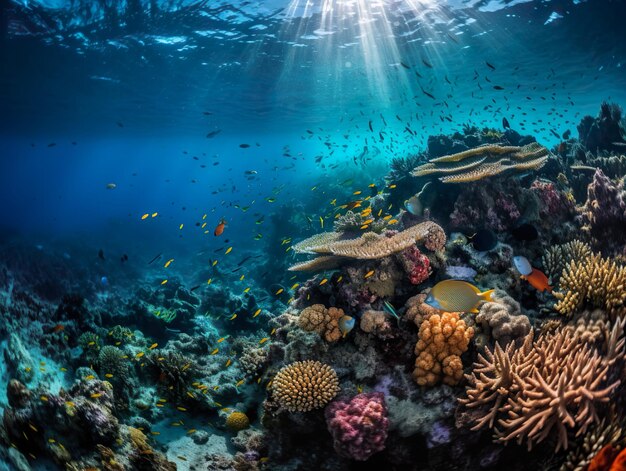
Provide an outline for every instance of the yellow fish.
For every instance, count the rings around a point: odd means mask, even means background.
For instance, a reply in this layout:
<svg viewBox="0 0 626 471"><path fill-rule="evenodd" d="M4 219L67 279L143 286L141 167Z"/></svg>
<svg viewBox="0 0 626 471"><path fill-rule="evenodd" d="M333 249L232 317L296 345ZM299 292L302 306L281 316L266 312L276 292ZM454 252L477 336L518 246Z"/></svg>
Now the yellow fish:
<svg viewBox="0 0 626 471"><path fill-rule="evenodd" d="M353 195L359 195L363 192L360 190L356 190L358 191L353 192Z"/></svg>
<svg viewBox="0 0 626 471"><path fill-rule="evenodd" d="M216 341L218 342L216 343L222 343L225 339L226 341L226 337L222 337Z"/></svg>
<svg viewBox="0 0 626 471"><path fill-rule="evenodd" d="M243 380L241 380L236 383L236 387L238 387L244 384L245 382L245 380L241 379Z"/></svg>
<svg viewBox="0 0 626 471"><path fill-rule="evenodd" d="M216 347L211 353L211 355L214 355L218 353L219 351L218 347L217 349Z"/></svg>
<svg viewBox="0 0 626 471"><path fill-rule="evenodd" d="M232 251L233 247L232 246L228 248L225 252L226 255L230 253Z"/></svg>
<svg viewBox="0 0 626 471"><path fill-rule="evenodd" d="M155 349L158 345L158 343L154 343L148 348L151 350Z"/></svg>
<svg viewBox="0 0 626 471"><path fill-rule="evenodd" d="M225 367L227 367L231 365L232 364L232 360L230 359L229 358L225 364Z"/></svg>
<svg viewBox="0 0 626 471"><path fill-rule="evenodd" d="M151 214L151 217L154 218L159 214L156 212L155 212Z"/></svg>
<svg viewBox="0 0 626 471"><path fill-rule="evenodd" d="M179 227L179 230L182 230L184 226L185 225L181 223Z"/></svg>
<svg viewBox="0 0 626 471"><path fill-rule="evenodd" d="M325 278L320 282L320 286L323 285L329 281L327 280L329 279Z"/></svg>
<svg viewBox="0 0 626 471"><path fill-rule="evenodd" d="M364 279L366 279L374 275L375 271L376 270L371 270L369 271L365 274Z"/></svg>
<svg viewBox="0 0 626 471"><path fill-rule="evenodd" d="M147 219L150 216L148 215L150 214L146 213L142 215L141 218L143 220Z"/></svg>
<svg viewBox="0 0 626 471"><path fill-rule="evenodd" d="M173 258L171 259L170 259L164 264L164 268L168 268L170 265L174 260Z"/></svg>
<svg viewBox="0 0 626 471"><path fill-rule="evenodd" d="M112 378L113 376L113 374L108 373L104 375L106 376L104 377L108 378Z"/></svg>
<svg viewBox="0 0 626 471"><path fill-rule="evenodd" d="M248 293L250 291L250 287L248 287L244 289L243 293Z"/></svg>
<svg viewBox="0 0 626 471"><path fill-rule="evenodd" d="M252 317L254 318L256 317L261 313L261 309L260 308L258 309L257 310Z"/></svg>
<svg viewBox="0 0 626 471"><path fill-rule="evenodd" d="M322 217L320 216L319 218L321 227L323 230L324 226L324 221Z"/></svg>
<svg viewBox="0 0 626 471"><path fill-rule="evenodd" d="M488 291L482 292L475 286L467 282L458 280L445 280L436 284L431 290L424 302L430 306L445 312L466 312L479 313L478 306L483 300L488 302L492 300L493 289Z"/></svg>
<svg viewBox="0 0 626 471"><path fill-rule="evenodd" d="M169 280L165 279L161 282L161 285L165 285L168 281Z"/></svg>
<svg viewBox="0 0 626 471"><path fill-rule="evenodd" d="M136 358L140 358L144 356L145 354L144 352L140 352L136 354L136 356L135 354Z"/></svg>
<svg viewBox="0 0 626 471"><path fill-rule="evenodd" d="M285 289L281 288L277 290L275 294L276 295L280 295L284 290Z"/></svg>
<svg viewBox="0 0 626 471"><path fill-rule="evenodd" d="M91 393L91 398L98 398L102 396L102 393L93 393L92 395Z"/></svg>
<svg viewBox="0 0 626 471"><path fill-rule="evenodd" d="M389 186L390 189L394 189L398 186L395 184L393 184Z"/></svg>
<svg viewBox="0 0 626 471"><path fill-rule="evenodd" d="M229 321L231 321L237 318L238 315L236 313L232 315L229 319Z"/></svg>
<svg viewBox="0 0 626 471"><path fill-rule="evenodd" d="M296 283L289 289L293 290L299 286L299 283Z"/></svg>
<svg viewBox="0 0 626 471"><path fill-rule="evenodd" d="M267 337L265 337L263 338L259 341L260 346L261 345L269 340L269 338Z"/></svg>

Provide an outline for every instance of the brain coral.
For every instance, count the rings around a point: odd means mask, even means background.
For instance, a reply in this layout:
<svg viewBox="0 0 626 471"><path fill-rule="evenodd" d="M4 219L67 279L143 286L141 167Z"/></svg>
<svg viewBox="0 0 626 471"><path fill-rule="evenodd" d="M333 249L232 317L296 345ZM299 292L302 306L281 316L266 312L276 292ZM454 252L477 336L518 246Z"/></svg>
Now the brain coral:
<svg viewBox="0 0 626 471"><path fill-rule="evenodd" d="M432 386L437 384L441 381L449 385L457 385L463 376L463 367L460 356L467 350L469 342L473 336L474 332L472 328L466 326L465 322L459 319L459 313L445 313L432 315L429 319L422 321L419 332L419 339L415 347L416 359L413 377L417 384L424 386Z"/></svg>
<svg viewBox="0 0 626 471"><path fill-rule="evenodd" d="M236 432L247 429L249 427L250 423L248 416L244 412L234 411L227 417L225 424L228 429Z"/></svg>
<svg viewBox="0 0 626 471"><path fill-rule="evenodd" d="M338 321L344 314L343 310L333 307L327 308L321 304L316 304L302 310L298 319L298 324L303 330L316 332L328 342L335 342L342 338L342 335L338 325Z"/></svg>
<svg viewBox="0 0 626 471"><path fill-rule="evenodd" d="M335 397L339 390L339 381L335 371L329 366L318 361L308 360L300 362L295 362L282 368L276 375L272 383L272 391L277 401L285 408L291 412L306 412L323 407Z"/></svg>

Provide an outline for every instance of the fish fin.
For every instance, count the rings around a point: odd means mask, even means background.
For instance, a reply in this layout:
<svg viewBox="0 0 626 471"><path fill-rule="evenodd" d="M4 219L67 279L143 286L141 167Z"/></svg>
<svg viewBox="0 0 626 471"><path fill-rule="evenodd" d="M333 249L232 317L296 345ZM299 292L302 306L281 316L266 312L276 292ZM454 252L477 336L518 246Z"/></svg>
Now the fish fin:
<svg viewBox="0 0 626 471"><path fill-rule="evenodd" d="M471 313L478 314L480 312L478 308L476 307L472 308L469 312Z"/></svg>
<svg viewBox="0 0 626 471"><path fill-rule="evenodd" d="M495 289L492 289L479 294L480 298L485 301L489 302L493 300L492 296L495 291Z"/></svg>

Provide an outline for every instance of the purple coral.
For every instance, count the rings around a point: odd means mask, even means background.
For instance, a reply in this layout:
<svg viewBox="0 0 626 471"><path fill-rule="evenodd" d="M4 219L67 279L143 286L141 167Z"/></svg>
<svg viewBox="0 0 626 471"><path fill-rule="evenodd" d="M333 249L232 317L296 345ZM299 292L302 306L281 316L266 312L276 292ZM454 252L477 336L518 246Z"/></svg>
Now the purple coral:
<svg viewBox="0 0 626 471"><path fill-rule="evenodd" d="M388 424L387 411L384 400L384 395L378 391L373 393L361 393L348 400L340 400L332 402L326 409L325 413L329 431L333 437L335 450L341 455L359 461L364 461L368 459L374 454L381 451L385 448L385 441L387 437Z"/></svg>
<svg viewBox="0 0 626 471"><path fill-rule="evenodd" d="M531 189L537 196L541 202L541 207L540 211L542 216L552 218L557 217L561 217L572 214L574 210L574 204L573 200L568 198L563 192L559 191L553 182L546 182L537 180L532 183Z"/></svg>

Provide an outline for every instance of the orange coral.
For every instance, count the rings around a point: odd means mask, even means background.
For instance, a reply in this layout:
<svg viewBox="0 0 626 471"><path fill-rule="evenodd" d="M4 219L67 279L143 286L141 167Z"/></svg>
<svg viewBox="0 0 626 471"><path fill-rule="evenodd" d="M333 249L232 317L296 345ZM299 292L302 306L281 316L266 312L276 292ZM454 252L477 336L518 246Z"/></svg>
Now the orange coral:
<svg viewBox="0 0 626 471"><path fill-rule="evenodd" d="M626 449L623 449L617 456L611 465L611 466L608 471L625 471L626 469Z"/></svg>
<svg viewBox="0 0 626 471"><path fill-rule="evenodd" d="M431 315L429 319L422 321L419 332L419 339L415 347L416 359L413 377L417 384L424 386L433 386L442 381L449 385L457 385L463 376L463 366L460 356L467 350L469 342L474 335L474 331L471 327L467 327L464 321L460 319L458 313L445 313Z"/></svg>
<svg viewBox="0 0 626 471"><path fill-rule="evenodd" d="M588 466L587 471L608 471L611 465L617 456L618 452L610 443L601 449L594 457L591 461Z"/></svg>
<svg viewBox="0 0 626 471"><path fill-rule="evenodd" d="M328 342L335 342L342 338L342 334L339 328L338 321L344 314L344 310L333 307L327 308L321 304L316 304L302 310L298 319L298 324L303 330L316 332Z"/></svg>

